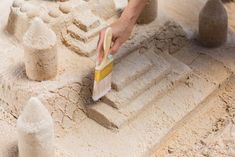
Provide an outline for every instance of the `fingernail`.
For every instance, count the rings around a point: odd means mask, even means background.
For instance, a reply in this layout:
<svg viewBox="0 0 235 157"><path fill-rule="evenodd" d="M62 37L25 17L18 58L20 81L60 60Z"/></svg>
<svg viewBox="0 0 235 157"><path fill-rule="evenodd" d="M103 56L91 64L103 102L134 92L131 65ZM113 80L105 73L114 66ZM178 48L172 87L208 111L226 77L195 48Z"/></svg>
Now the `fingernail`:
<svg viewBox="0 0 235 157"><path fill-rule="evenodd" d="M111 54L109 54L108 57L110 60L113 59L113 55Z"/></svg>

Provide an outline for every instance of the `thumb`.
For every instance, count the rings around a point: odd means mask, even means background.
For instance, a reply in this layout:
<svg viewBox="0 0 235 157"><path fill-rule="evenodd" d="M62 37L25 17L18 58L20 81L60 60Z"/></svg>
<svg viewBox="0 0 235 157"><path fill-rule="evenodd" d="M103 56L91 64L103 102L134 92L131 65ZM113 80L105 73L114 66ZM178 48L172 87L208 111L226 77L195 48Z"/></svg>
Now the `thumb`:
<svg viewBox="0 0 235 157"><path fill-rule="evenodd" d="M122 43L119 38L115 40L110 50L110 54L114 55L114 53L115 55L120 47L121 47Z"/></svg>

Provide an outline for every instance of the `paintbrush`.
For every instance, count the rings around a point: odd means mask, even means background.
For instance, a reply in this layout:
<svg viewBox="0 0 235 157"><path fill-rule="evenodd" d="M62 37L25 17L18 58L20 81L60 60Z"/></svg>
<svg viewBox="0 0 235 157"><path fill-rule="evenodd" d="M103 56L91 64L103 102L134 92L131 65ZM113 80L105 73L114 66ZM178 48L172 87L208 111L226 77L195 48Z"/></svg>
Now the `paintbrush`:
<svg viewBox="0 0 235 157"><path fill-rule="evenodd" d="M112 55L109 55L109 51L111 46L112 40L112 30L110 27L106 29L105 34L103 46L104 51L103 56L101 63L97 62L95 70L95 75L93 91L93 95L92 97L94 101L96 101L98 100L108 93L111 89L112 74L113 64L113 59Z"/></svg>

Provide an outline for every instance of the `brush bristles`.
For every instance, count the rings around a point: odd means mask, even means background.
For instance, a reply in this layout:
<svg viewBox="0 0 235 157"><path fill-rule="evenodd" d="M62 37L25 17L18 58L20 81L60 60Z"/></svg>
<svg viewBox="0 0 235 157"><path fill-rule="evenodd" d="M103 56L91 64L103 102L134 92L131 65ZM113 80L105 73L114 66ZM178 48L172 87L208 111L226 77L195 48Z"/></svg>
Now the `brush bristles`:
<svg viewBox="0 0 235 157"><path fill-rule="evenodd" d="M111 72L110 74L106 76L103 80L99 81L96 81L94 82L93 95L92 97L94 101L96 101L103 97L106 94L111 90L112 74Z"/></svg>

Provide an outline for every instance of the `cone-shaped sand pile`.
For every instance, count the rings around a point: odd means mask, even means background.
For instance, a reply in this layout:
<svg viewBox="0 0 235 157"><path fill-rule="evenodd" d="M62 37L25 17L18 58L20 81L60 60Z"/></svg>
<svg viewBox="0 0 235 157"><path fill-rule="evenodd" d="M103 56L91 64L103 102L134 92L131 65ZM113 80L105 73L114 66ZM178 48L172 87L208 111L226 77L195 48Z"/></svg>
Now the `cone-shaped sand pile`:
<svg viewBox="0 0 235 157"><path fill-rule="evenodd" d="M51 116L48 111L44 106L38 99L33 97L28 102L28 103L24 109L17 122L18 140L19 153L19 157L53 157L54 155L54 130L53 121Z"/></svg>
<svg viewBox="0 0 235 157"><path fill-rule="evenodd" d="M200 41L204 46L209 47L215 47L219 46L225 42L226 42L227 38L228 26L228 16L226 11L221 0L208 0L206 4L200 13L199 20L199 37Z"/></svg>

